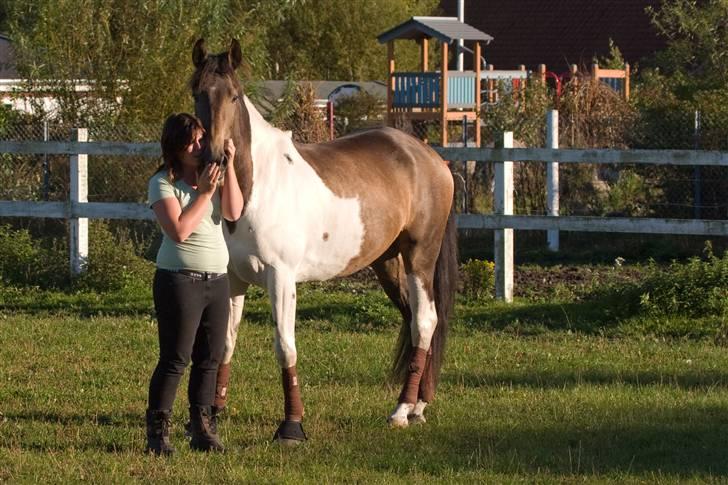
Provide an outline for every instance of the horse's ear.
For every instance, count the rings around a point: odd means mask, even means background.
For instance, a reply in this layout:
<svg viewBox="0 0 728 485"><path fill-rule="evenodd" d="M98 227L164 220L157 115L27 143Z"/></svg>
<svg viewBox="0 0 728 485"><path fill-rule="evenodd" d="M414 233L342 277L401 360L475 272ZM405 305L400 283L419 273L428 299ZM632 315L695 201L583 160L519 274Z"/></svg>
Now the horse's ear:
<svg viewBox="0 0 728 485"><path fill-rule="evenodd" d="M200 68L203 64L207 58L207 52L204 39L200 37L196 42L193 48L192 57L193 63L195 67Z"/></svg>
<svg viewBox="0 0 728 485"><path fill-rule="evenodd" d="M242 62L242 57L241 48L239 43L236 38L231 41L230 48L228 54L228 60L229 64L234 71L239 67Z"/></svg>

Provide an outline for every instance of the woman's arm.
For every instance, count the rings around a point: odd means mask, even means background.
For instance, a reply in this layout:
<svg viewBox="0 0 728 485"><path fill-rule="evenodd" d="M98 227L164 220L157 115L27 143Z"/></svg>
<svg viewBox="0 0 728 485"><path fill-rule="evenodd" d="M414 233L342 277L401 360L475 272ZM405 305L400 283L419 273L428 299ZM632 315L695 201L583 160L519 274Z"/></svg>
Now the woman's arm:
<svg viewBox="0 0 728 485"><path fill-rule="evenodd" d="M237 178L234 162L236 149L231 139L225 140L224 148L225 153L228 158L228 166L224 176L225 182L221 189L221 204L222 214L225 219L232 222L237 220L241 217L244 206L244 201Z"/></svg>
<svg viewBox="0 0 728 485"><path fill-rule="evenodd" d="M198 197L183 211L177 198L170 197L159 200L151 206L160 225L166 234L174 241L178 243L185 241L196 228L207 211L210 200L216 189L220 167L215 164L208 164L198 178Z"/></svg>

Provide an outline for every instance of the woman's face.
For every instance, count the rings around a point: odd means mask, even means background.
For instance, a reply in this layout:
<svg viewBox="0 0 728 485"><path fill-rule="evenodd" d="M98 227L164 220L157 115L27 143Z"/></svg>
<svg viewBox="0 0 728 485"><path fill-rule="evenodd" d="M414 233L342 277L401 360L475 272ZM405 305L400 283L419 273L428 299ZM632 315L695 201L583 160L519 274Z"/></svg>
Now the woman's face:
<svg viewBox="0 0 728 485"><path fill-rule="evenodd" d="M198 130L194 133L192 141L183 147L180 151L179 158L183 165L197 168L196 167L200 164L200 157L204 148L203 143L203 132Z"/></svg>

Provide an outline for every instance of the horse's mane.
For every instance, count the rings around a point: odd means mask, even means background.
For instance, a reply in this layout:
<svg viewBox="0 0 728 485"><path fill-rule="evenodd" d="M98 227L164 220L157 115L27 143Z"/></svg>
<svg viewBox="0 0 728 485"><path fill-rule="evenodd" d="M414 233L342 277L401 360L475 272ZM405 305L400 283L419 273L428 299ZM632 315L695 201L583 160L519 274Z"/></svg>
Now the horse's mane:
<svg viewBox="0 0 728 485"><path fill-rule="evenodd" d="M201 85L209 76L229 76L235 87L238 92L242 93L241 87L238 78L229 62L227 53L221 53L216 55L208 55L201 67L197 67L190 80L189 85L191 89L194 93L198 92Z"/></svg>

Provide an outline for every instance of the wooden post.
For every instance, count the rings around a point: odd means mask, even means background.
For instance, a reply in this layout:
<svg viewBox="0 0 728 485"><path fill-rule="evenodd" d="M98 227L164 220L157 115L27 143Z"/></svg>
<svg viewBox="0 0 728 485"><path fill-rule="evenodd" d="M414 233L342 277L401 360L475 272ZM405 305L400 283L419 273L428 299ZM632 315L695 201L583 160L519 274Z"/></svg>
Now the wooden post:
<svg viewBox="0 0 728 485"><path fill-rule="evenodd" d="M441 42L442 49L441 64L441 83L440 96L441 94L440 107L441 111L440 115L441 119L441 146L446 147L448 144L448 132L447 134L448 126L447 116L448 104L448 42Z"/></svg>
<svg viewBox="0 0 728 485"><path fill-rule="evenodd" d="M475 108L476 116L474 121L475 137L475 146L480 148L481 144L480 122L481 104L481 65L480 61L481 55L481 48L480 43L476 41L474 47L475 87Z"/></svg>
<svg viewBox="0 0 728 485"><path fill-rule="evenodd" d="M630 96L630 74L631 72L629 63L626 63L625 66L624 92L625 100L628 101Z"/></svg>
<svg viewBox="0 0 728 485"><path fill-rule="evenodd" d="M546 162L547 205L547 216L559 217L559 165L557 161ZM547 144L546 148L555 149L559 149L559 125L558 110L552 110L547 113ZM553 229L547 231L547 239L548 249L555 252L559 250L559 231Z"/></svg>
<svg viewBox="0 0 728 485"><path fill-rule="evenodd" d="M514 236L513 229L499 229L494 231L495 255L495 298L510 303L513 299L514 263ZM513 215L513 161L504 161L495 163L494 214L499 215ZM513 148L513 132L503 132L502 139L497 140L499 148Z"/></svg>
<svg viewBox="0 0 728 485"><path fill-rule="evenodd" d="M595 85L598 81L599 71L599 67L597 63L593 63L592 66L591 73L592 81Z"/></svg>
<svg viewBox="0 0 728 485"><path fill-rule="evenodd" d="M518 83L518 95L521 102L522 109L524 112L526 108L525 103L525 91L527 80L527 76L520 79ZM526 68L525 65L519 65L519 70L522 72L526 72Z"/></svg>
<svg viewBox="0 0 728 485"><path fill-rule="evenodd" d="M546 68L545 64L539 64L538 68L539 78L541 82L545 84L546 80Z"/></svg>
<svg viewBox="0 0 728 485"><path fill-rule="evenodd" d="M88 218L72 218L69 220L70 232L69 250L70 254L70 266L71 274L76 276L85 271L88 263ZM70 156L70 201L71 205L88 202L88 156L84 154L78 154ZM72 141L83 142L88 142L88 130L84 128L79 128L72 131Z"/></svg>
<svg viewBox="0 0 728 485"><path fill-rule="evenodd" d="M387 95L387 111L386 122L387 126L394 126L394 119L392 111L393 107L394 85L394 77L393 75L395 70L394 49L394 40L387 42L388 70Z"/></svg>
<svg viewBox="0 0 728 485"><path fill-rule="evenodd" d="M574 84L575 86L578 85L578 75L577 77L578 72L578 68L576 64L572 64L570 67L571 76L571 80Z"/></svg>
<svg viewBox="0 0 728 485"><path fill-rule="evenodd" d="M423 38L421 41L421 72L428 72L429 42L429 38Z"/></svg>
<svg viewBox="0 0 728 485"><path fill-rule="evenodd" d="M488 98L488 102L492 104L493 103L495 99L495 95L494 90L495 83L493 79L489 77L487 81ZM489 71L493 71L494 70L494 66L490 63L487 67L488 72Z"/></svg>

